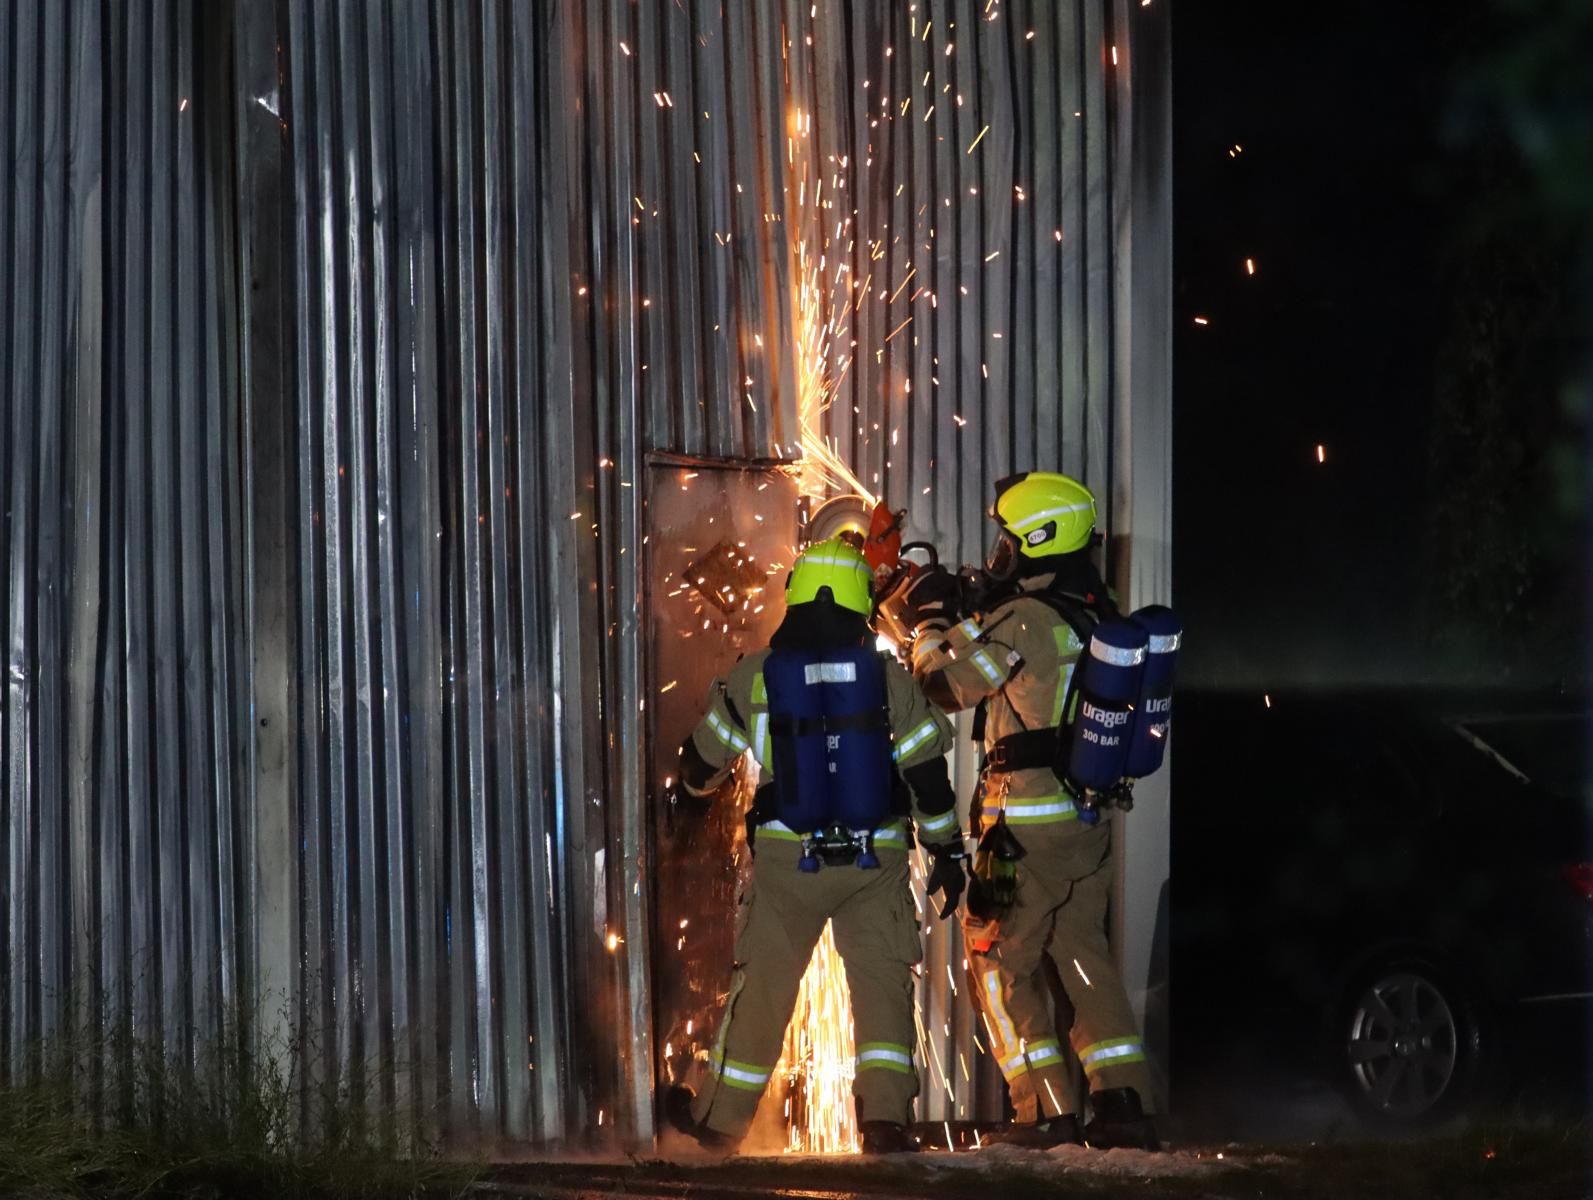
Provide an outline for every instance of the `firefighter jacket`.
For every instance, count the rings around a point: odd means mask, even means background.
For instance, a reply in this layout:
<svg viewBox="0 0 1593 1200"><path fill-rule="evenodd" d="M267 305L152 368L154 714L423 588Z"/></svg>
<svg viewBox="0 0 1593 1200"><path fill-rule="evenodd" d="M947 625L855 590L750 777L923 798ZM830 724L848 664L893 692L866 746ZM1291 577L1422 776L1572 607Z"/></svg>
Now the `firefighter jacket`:
<svg viewBox="0 0 1593 1200"><path fill-rule="evenodd" d="M913 672L935 699L954 711L988 702L983 724L983 745L987 754L1002 738L1030 730L1053 729L1065 720L1064 707L1083 646L1078 632L1054 607L1033 595L1020 593L983 614L970 617L944 631L926 630L913 646ZM1053 769L1035 767L1006 773L991 772L985 780L980 806L981 828L987 828L1004 809L1008 824L1016 827L1076 822L1077 811Z"/></svg>
<svg viewBox="0 0 1593 1200"><path fill-rule="evenodd" d="M959 831L954 794L950 788L943 757L953 744L952 728L944 715L928 701L918 683L893 657L882 654L895 767L908 792L908 809L921 841L932 846L959 840ZM762 650L743 657L724 680L716 680L710 690L708 710L682 750L685 759L711 771L709 778L692 778L693 772L683 769L682 786L697 796L717 789L741 755L750 752L758 770L760 790L774 781L774 758L769 727L769 702L762 669L771 651ZM874 839L877 847L908 849L909 835L904 813L880 826ZM801 835L760 814L755 803L759 837L798 841Z"/></svg>

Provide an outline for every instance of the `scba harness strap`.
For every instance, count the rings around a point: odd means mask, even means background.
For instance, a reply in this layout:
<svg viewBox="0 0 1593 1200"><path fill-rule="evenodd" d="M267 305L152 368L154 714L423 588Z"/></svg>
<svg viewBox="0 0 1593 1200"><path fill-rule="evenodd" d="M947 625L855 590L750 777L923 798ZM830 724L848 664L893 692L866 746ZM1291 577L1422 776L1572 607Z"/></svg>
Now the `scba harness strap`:
<svg viewBox="0 0 1593 1200"><path fill-rule="evenodd" d="M888 711L882 710L837 716L824 715L796 717L789 714L770 714L769 730L772 737L802 737L851 733L890 733L891 727Z"/></svg>
<svg viewBox="0 0 1593 1200"><path fill-rule="evenodd" d="M1022 730L999 739L986 751L985 770L987 775L1000 775L1028 769L1050 769L1064 782L1068 734L1080 682L1080 672L1074 671L1061 708L1063 719L1061 724ZM1039 591L1024 593L1022 598L1037 600L1050 608L1072 628L1080 643L1087 647L1094 627L1101 618L1087 606L1087 597L1080 604L1067 596ZM975 719L982 735L983 716Z"/></svg>

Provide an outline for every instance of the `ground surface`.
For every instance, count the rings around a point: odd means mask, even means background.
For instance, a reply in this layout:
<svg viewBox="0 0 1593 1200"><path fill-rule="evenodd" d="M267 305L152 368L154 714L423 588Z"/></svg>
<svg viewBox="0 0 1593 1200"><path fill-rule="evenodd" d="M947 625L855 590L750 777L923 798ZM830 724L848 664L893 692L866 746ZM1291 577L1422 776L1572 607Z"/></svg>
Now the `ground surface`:
<svg viewBox="0 0 1593 1200"><path fill-rule="evenodd" d="M510 1164L491 1169L477 1186L481 1191L531 1200L584 1200L601 1196L737 1199L756 1196L800 1197L815 1200L848 1197L934 1197L938 1200L1026 1200L1031 1197L1165 1197L1183 1200L1304 1200L1440 1198L1447 1200L1585 1200L1593 1197L1593 1149L1587 1124L1506 1130L1479 1129L1416 1141L1176 1149L1162 1154L1063 1147L1047 1153L994 1146L973 1152L839 1159L636 1160L628 1163Z"/></svg>

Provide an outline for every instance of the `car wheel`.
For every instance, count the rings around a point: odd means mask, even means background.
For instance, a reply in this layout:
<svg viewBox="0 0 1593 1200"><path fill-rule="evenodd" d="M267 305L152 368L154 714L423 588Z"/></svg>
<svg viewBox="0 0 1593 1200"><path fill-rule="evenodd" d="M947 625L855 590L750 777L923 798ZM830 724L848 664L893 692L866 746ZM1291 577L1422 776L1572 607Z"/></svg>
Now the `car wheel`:
<svg viewBox="0 0 1593 1200"><path fill-rule="evenodd" d="M1410 1126L1437 1120L1455 1112L1473 1094L1482 1048L1480 1027L1472 1000L1430 964L1417 958L1391 959L1363 973L1348 991L1337 1025L1340 1083L1353 1107L1366 1118L1382 1124Z"/></svg>

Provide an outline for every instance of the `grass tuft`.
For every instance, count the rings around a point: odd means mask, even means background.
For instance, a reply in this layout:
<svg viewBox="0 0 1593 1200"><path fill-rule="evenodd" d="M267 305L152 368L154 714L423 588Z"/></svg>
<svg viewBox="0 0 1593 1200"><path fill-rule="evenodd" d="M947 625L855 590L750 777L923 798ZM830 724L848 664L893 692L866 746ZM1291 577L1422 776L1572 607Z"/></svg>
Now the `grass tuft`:
<svg viewBox="0 0 1593 1200"><path fill-rule="evenodd" d="M227 1049L184 1063L121 1038L56 1042L24 1056L20 1082L0 1086L0 1196L44 1200L204 1200L298 1197L317 1200L440 1199L462 1195L479 1173L472 1167L443 1160L408 1115L374 1108L344 1087L326 1090L308 1107L305 1087L278 1065L295 1060L287 1054L251 1055L230 1038Z"/></svg>

